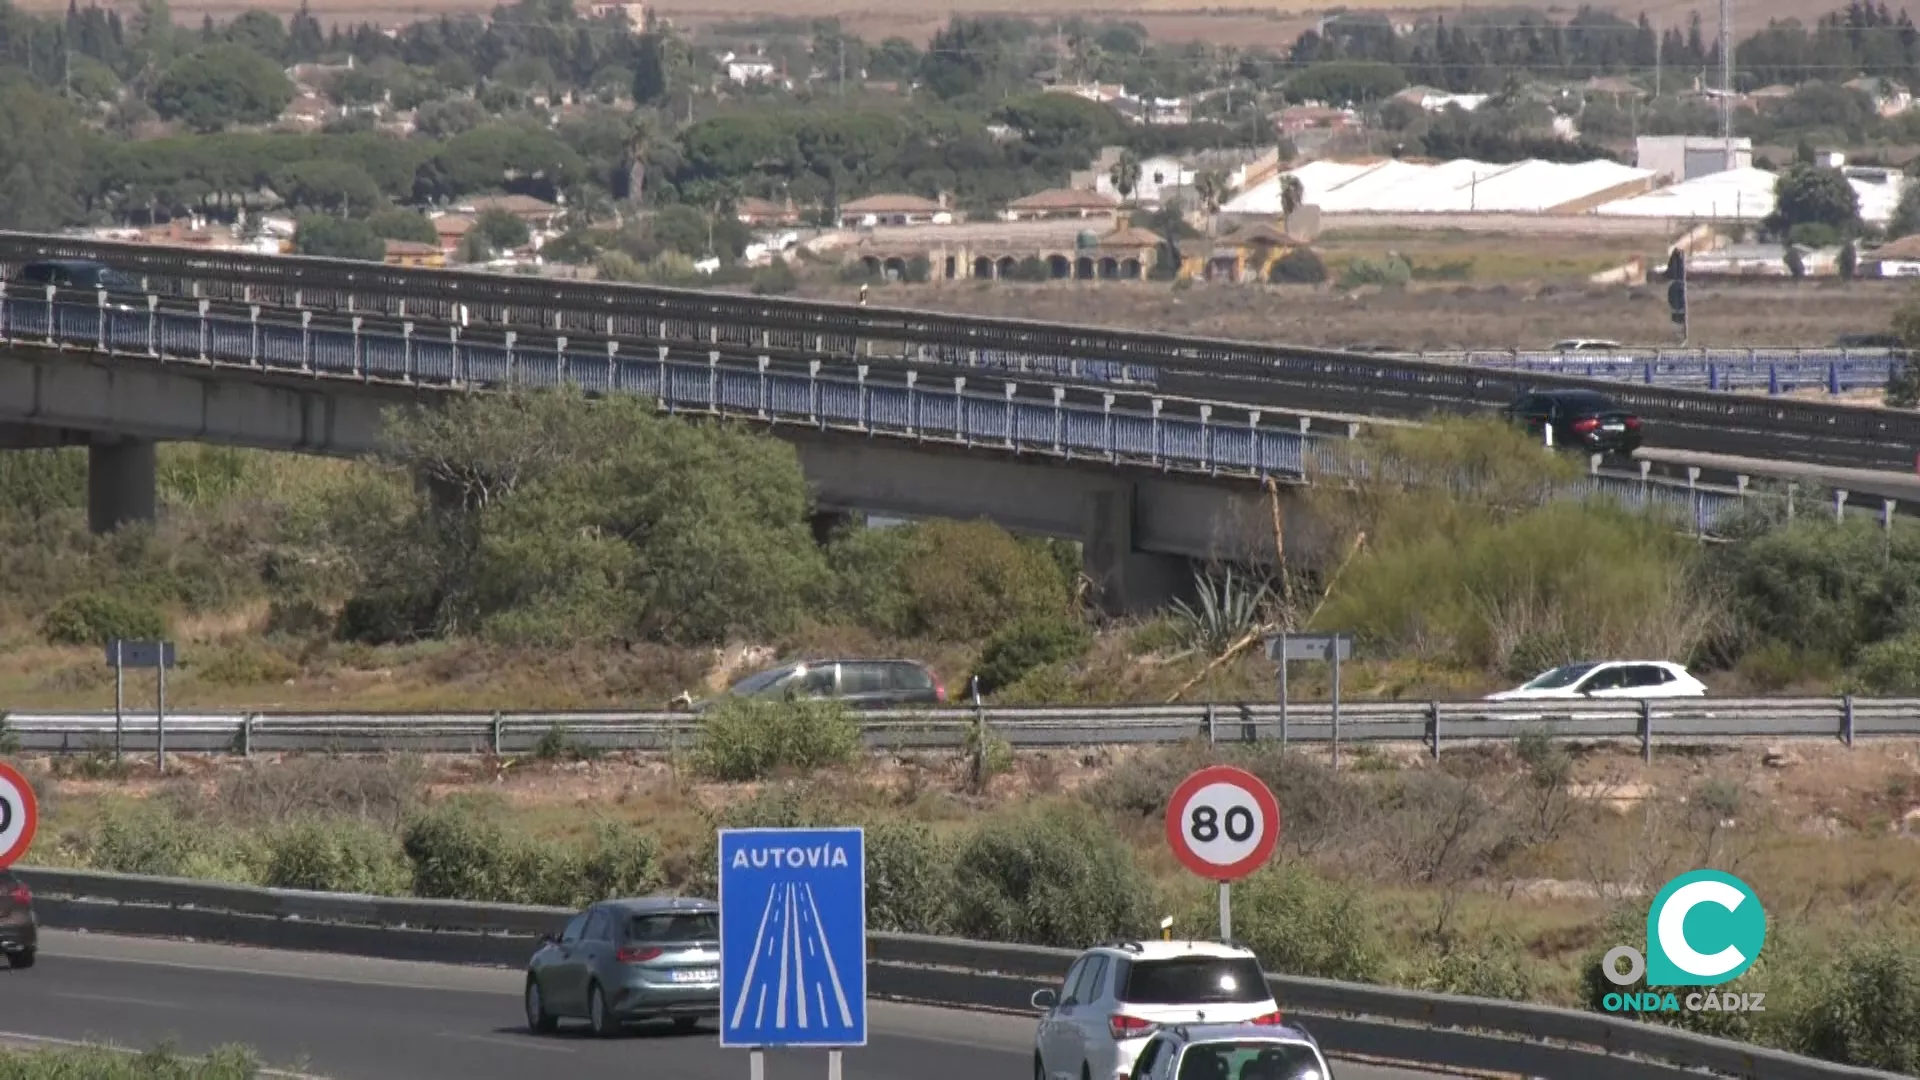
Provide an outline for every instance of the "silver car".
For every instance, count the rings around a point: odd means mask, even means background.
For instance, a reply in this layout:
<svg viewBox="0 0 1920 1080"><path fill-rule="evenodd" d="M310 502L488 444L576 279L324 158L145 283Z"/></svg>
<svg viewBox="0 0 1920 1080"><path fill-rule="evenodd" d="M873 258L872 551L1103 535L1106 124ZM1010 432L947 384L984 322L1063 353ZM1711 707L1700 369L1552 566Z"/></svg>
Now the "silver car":
<svg viewBox="0 0 1920 1080"><path fill-rule="evenodd" d="M702 1020L718 1017L720 996L718 910L712 901L676 898L606 900L574 916L560 935L548 937L529 962L524 995L526 1019L532 1032L553 1033L561 1019L585 1019L595 1035L612 1036L626 1024L652 1020L671 1020L678 1029L691 1032Z"/></svg>

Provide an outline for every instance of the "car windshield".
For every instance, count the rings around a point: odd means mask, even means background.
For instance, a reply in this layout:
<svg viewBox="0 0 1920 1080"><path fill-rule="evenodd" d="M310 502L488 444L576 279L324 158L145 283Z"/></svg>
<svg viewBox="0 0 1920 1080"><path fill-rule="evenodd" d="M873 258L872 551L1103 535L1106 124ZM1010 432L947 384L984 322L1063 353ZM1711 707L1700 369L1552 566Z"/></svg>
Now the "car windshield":
<svg viewBox="0 0 1920 1080"><path fill-rule="evenodd" d="M756 695L772 689L790 678L797 672L794 667L783 667L755 674L739 681L731 686L729 692L733 694L748 695Z"/></svg>
<svg viewBox="0 0 1920 1080"><path fill-rule="evenodd" d="M1179 1005L1219 1003L1252 1003L1268 1000L1270 992L1257 961L1251 957L1184 957L1173 959L1136 961L1131 965L1126 990L1121 999L1129 1003L1145 1005Z"/></svg>
<svg viewBox="0 0 1920 1080"><path fill-rule="evenodd" d="M682 912L636 915L628 921L627 942L652 944L667 943L714 942L718 940L719 927L717 914L710 912Z"/></svg>
<svg viewBox="0 0 1920 1080"><path fill-rule="evenodd" d="M1560 395L1558 399L1561 405L1569 410L1603 412L1615 411L1617 407L1611 400L1599 394L1591 393L1572 393Z"/></svg>
<svg viewBox="0 0 1920 1080"><path fill-rule="evenodd" d="M1521 687L1526 690L1562 689L1571 685L1598 666L1592 663L1566 665L1555 668L1538 676Z"/></svg>
<svg viewBox="0 0 1920 1080"><path fill-rule="evenodd" d="M1181 1056L1176 1080L1327 1080L1320 1071L1320 1060L1311 1047L1301 1043L1278 1043L1254 1039L1201 1043L1189 1046Z"/></svg>

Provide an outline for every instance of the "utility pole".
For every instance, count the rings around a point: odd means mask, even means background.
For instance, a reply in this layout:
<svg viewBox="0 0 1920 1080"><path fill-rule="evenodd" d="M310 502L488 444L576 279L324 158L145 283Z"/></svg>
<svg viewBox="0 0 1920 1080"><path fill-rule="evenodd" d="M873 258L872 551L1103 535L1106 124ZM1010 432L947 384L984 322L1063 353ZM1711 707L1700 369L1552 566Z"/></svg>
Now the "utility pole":
<svg viewBox="0 0 1920 1080"><path fill-rule="evenodd" d="M1724 155L1724 168L1731 172L1736 166L1733 140L1732 111L1733 77L1734 69L1731 28L1731 16L1732 0L1720 0L1720 44L1722 67L1721 123Z"/></svg>
<svg viewBox="0 0 1920 1080"><path fill-rule="evenodd" d="M845 93L845 77L846 73L845 56L845 36L839 36L837 40L838 48L838 72L839 96L844 99Z"/></svg>

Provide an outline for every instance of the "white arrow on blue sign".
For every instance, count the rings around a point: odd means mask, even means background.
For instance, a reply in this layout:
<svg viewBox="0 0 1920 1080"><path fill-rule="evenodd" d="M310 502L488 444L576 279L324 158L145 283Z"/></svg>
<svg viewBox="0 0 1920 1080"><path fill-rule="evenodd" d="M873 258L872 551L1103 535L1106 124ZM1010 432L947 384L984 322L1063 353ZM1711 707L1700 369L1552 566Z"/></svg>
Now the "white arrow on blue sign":
<svg viewBox="0 0 1920 1080"><path fill-rule="evenodd" d="M721 952L721 1046L753 1048L809 1047L832 1048L865 1046L867 1039L864 831L859 828L725 829L719 831L719 896Z"/></svg>

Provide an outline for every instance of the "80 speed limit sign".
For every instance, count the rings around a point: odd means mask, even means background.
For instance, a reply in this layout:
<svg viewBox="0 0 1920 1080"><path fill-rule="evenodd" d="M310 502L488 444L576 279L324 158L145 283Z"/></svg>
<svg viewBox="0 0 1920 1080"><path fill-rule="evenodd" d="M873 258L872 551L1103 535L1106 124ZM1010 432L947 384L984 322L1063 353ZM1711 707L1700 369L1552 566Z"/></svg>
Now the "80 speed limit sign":
<svg viewBox="0 0 1920 1080"><path fill-rule="evenodd" d="M10 866L24 856L31 844L37 829L37 804L30 784L20 772L4 762L0 762L0 869Z"/></svg>
<svg viewBox="0 0 1920 1080"><path fill-rule="evenodd" d="M1200 877L1219 882L1233 881L1252 874L1269 859L1276 845L1282 825L1278 802L1265 784L1250 772L1230 766L1208 766L1189 776L1175 790L1169 802L1166 817L1167 838L1175 854L1186 867Z"/></svg>

